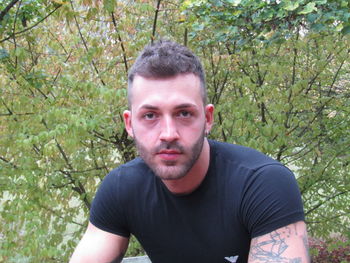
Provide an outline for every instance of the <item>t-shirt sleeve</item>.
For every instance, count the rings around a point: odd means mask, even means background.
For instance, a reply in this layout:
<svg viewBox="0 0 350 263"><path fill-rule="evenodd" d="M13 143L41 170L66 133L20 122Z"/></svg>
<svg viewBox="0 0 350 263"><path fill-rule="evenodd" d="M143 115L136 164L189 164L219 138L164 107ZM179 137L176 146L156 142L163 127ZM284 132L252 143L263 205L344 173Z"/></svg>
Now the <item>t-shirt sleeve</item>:
<svg viewBox="0 0 350 263"><path fill-rule="evenodd" d="M92 204L90 211L90 221L93 225L102 230L125 237L129 237L130 233L127 226L125 216L121 202L121 192L120 177L118 176L119 170L115 170L110 173L106 176L98 189Z"/></svg>
<svg viewBox="0 0 350 263"><path fill-rule="evenodd" d="M241 214L245 225L252 238L266 234L279 228L304 219L304 214L301 196L296 180L292 172L284 166L279 164L271 164L263 167L254 172L249 178L244 188L241 206Z"/></svg>

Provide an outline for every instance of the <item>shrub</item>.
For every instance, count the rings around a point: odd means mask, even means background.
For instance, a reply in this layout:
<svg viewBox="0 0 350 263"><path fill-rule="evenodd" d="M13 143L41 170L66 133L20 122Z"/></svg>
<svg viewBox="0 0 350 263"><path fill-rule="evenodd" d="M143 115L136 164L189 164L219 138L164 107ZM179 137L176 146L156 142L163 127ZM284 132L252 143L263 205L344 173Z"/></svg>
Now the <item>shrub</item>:
<svg viewBox="0 0 350 263"><path fill-rule="evenodd" d="M324 240L313 238L309 239L312 263L343 263L350 262L350 241L345 238L336 238L328 240Z"/></svg>

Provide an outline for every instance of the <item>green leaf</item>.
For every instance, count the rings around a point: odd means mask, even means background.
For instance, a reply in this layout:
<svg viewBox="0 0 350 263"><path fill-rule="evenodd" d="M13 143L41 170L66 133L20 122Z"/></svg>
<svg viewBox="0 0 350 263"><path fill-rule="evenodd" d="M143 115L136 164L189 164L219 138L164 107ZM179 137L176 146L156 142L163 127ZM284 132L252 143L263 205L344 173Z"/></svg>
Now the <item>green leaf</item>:
<svg viewBox="0 0 350 263"><path fill-rule="evenodd" d="M316 0L315 3L319 5L323 5L323 4L327 3L327 0Z"/></svg>
<svg viewBox="0 0 350 263"><path fill-rule="evenodd" d="M242 0L226 0L228 3L234 6L238 6L240 4Z"/></svg>
<svg viewBox="0 0 350 263"><path fill-rule="evenodd" d="M350 33L350 25L343 27L341 31L342 34L346 35Z"/></svg>
<svg viewBox="0 0 350 263"><path fill-rule="evenodd" d="M309 3L300 11L297 13L302 15L312 13L313 11L317 11L316 3L314 2L310 2L312 3Z"/></svg>
<svg viewBox="0 0 350 263"><path fill-rule="evenodd" d="M104 9L108 11L109 12L113 12L115 8L115 5L116 1L114 0L103 0Z"/></svg>
<svg viewBox="0 0 350 263"><path fill-rule="evenodd" d="M312 23L316 21L320 16L319 14L315 13L311 13L307 15L307 18L308 22Z"/></svg>
<svg viewBox="0 0 350 263"><path fill-rule="evenodd" d="M289 2L282 8L288 11L292 11L296 10L299 6L299 3L296 1L291 1L293 2Z"/></svg>

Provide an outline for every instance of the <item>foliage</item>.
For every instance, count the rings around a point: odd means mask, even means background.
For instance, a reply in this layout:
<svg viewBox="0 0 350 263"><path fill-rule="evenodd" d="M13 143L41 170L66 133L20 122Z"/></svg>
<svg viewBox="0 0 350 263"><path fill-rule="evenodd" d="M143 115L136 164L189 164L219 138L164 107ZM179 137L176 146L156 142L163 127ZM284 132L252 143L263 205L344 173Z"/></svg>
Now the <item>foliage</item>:
<svg viewBox="0 0 350 263"><path fill-rule="evenodd" d="M276 158L287 165L296 173L303 196L309 229L312 235L325 237L334 231L349 236L349 199L350 127L349 82L349 40L347 34L347 2L337 1L223 1L185 1L181 7L177 1L149 3L145 1L81 0L77 1L59 0L5 0L0 3L0 219L0 261L13 262L58 262L67 260L86 227L89 207L97 187L106 173L119 164L131 159L136 155L124 129L121 115L126 106L126 80L127 72L135 57L145 44L161 37L169 38L188 45L201 57L206 69L210 101L216 105L216 126L211 136L216 139L254 147ZM143 253L133 238L128 255Z"/></svg>
<svg viewBox="0 0 350 263"><path fill-rule="evenodd" d="M326 263L330 262L339 263L343 263L350 262L350 242L343 238L334 238L327 241L322 240L318 239L310 239L310 248L312 255L312 263Z"/></svg>
<svg viewBox="0 0 350 263"><path fill-rule="evenodd" d="M185 13L192 24L194 30L193 34L205 28L213 28L216 34L210 39L204 41L214 43L218 40L224 42L235 42L237 48L243 48L252 44L251 42L267 42L284 41L292 37L296 32L301 31L314 32L318 33L332 31L346 33L350 33L349 8L349 2L342 0L297 0L293 1L287 0L283 0L279 1L271 0L262 1L258 0L211 0L207 1L197 0L185 0L183 6Z"/></svg>

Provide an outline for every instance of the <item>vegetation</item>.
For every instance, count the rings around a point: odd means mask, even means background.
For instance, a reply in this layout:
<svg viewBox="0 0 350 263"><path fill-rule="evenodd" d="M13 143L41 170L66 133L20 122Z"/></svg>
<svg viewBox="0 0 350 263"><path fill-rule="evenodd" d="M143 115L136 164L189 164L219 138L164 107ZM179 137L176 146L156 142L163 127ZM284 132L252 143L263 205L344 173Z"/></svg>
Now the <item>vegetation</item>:
<svg viewBox="0 0 350 263"><path fill-rule="evenodd" d="M143 45L160 38L168 38L187 45L201 57L206 69L210 102L216 105L216 123L211 138L254 147L283 162L295 172L302 193L309 230L313 237L326 238L335 233L350 238L350 210L348 205L350 198L350 119L349 58L350 44L348 35L350 28L349 2L340 0L290 1L227 0L149 1L77 0L5 0L0 3L0 219L0 262L66 262L80 238L86 226L90 204L97 187L107 172L136 155L124 129L120 112L126 108L126 84L127 72ZM128 255L143 253L134 241Z"/></svg>
<svg viewBox="0 0 350 263"><path fill-rule="evenodd" d="M329 263L327 262L341 263L350 262L350 242L343 238L334 238L327 241L316 239L310 239L310 245L312 257L312 262L317 263Z"/></svg>

